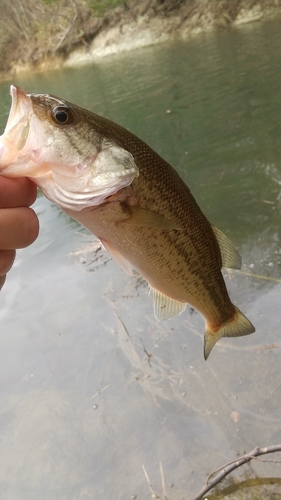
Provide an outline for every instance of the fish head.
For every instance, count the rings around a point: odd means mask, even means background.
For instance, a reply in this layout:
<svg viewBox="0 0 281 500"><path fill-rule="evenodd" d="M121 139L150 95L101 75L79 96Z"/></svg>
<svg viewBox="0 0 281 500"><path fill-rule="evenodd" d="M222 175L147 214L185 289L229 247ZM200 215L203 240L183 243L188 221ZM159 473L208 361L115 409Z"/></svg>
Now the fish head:
<svg viewBox="0 0 281 500"><path fill-rule="evenodd" d="M103 129L96 124L93 113L54 96L46 94L28 94L16 86L12 85L10 91L12 99L12 105L4 132L0 139L0 174L9 177L28 177L36 183L47 197L62 208L79 211L87 207L99 205L108 197L130 184L140 173L131 153L119 145Z"/></svg>

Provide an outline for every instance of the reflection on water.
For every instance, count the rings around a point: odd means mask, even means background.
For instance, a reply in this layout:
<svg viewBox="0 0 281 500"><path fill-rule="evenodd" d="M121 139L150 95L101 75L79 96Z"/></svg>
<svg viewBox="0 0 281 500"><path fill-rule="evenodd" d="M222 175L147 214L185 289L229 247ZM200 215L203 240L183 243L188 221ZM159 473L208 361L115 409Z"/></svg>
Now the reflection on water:
<svg viewBox="0 0 281 500"><path fill-rule="evenodd" d="M280 442L280 310L281 285L280 216L280 80L280 22L274 21L227 32L203 35L189 42L149 48L102 61L92 66L15 79L15 83L30 91L54 93L115 120L140 136L179 170L210 220L227 233L241 251L244 263L242 272L225 273L231 297L255 324L258 332L245 338L221 340L205 364L203 358L203 321L192 309L167 323L157 323L153 318L151 298L142 279L125 275L91 235L42 197L34 204L41 223L40 237L30 248L20 251L1 295L0 323L1 333L0 395L1 457L0 488L2 500L49 499L149 499L154 491L163 497L163 479L168 500L190 498L202 487L209 472L257 445L263 446ZM253 462L232 476L242 480L246 477L280 477L280 464ZM4 127L10 104L7 84L1 84L0 121ZM273 490L259 490L263 498L281 494L280 482L276 481ZM242 490L211 498L246 498Z"/></svg>

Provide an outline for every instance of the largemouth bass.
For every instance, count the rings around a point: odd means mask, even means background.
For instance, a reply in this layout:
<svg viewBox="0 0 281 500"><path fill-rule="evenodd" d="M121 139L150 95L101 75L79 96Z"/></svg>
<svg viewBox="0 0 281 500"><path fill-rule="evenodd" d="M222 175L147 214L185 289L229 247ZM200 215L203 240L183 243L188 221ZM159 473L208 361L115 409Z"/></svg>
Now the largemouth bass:
<svg viewBox="0 0 281 500"><path fill-rule="evenodd" d="M12 105L5 130L0 139L0 175L11 177L28 177L38 185L48 199L60 206L62 210L75 219L98 237L116 262L128 273L132 273L132 266L146 279L152 292L156 320L166 320L184 311L188 303L200 312L205 321L204 356L206 360L215 344L222 337L233 337L247 335L255 331L252 324L230 300L221 271L222 267L241 268L241 258L229 239L207 220L186 185L175 170L143 141L122 127L100 116L54 96L41 94L29 94L15 86L11 86Z"/></svg>

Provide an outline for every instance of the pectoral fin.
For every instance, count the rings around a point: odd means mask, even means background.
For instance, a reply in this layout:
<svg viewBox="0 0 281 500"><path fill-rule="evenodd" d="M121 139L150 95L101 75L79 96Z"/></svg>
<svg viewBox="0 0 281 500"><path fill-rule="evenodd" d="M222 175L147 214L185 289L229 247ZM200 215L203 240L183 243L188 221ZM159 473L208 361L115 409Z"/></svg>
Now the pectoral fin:
<svg viewBox="0 0 281 500"><path fill-rule="evenodd" d="M213 225L211 225L216 238L219 245L222 261L222 267L227 268L237 269L241 269L242 261L241 257L231 241L223 232Z"/></svg>
<svg viewBox="0 0 281 500"><path fill-rule="evenodd" d="M157 213L144 208L133 206L129 206L130 214L128 217L121 221L130 224L142 226L159 229L181 229L173 222L168 219L164 216Z"/></svg>
<svg viewBox="0 0 281 500"><path fill-rule="evenodd" d="M186 304L173 299L165 295L152 287L151 288L153 298L154 314L156 319L159 321L167 320L183 312L186 308Z"/></svg>
<svg viewBox="0 0 281 500"><path fill-rule="evenodd" d="M100 239L101 242L112 258L126 273L127 274L131 276L133 275L132 268L132 267L129 261L108 242L106 240Z"/></svg>

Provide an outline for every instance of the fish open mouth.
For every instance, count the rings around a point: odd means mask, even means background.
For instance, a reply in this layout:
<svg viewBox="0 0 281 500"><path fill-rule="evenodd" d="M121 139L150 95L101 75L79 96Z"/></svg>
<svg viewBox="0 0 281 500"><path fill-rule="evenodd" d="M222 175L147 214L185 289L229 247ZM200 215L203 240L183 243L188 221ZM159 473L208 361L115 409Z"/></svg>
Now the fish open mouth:
<svg viewBox="0 0 281 500"><path fill-rule="evenodd" d="M12 99L12 103L6 126L3 134L0 138L0 169L3 174L7 174L12 176L17 174L14 170L14 164L13 162L14 158L18 156L25 145L29 134L30 120L30 116L32 112L32 104L29 95L15 85L11 85L10 92Z"/></svg>
<svg viewBox="0 0 281 500"><path fill-rule="evenodd" d="M15 133L18 139L17 144L17 150L22 149L25 145L28 134L27 128L31 112L32 112L32 103L29 95L25 93L22 89L14 85L11 85L10 90L10 94L12 99L12 103L10 112L8 118L4 134L8 136L13 134L13 139L15 139Z"/></svg>

